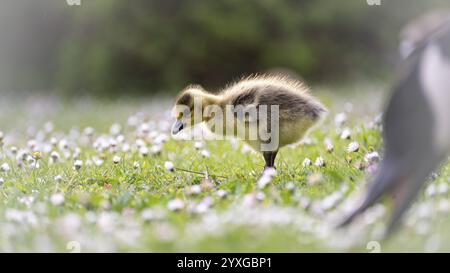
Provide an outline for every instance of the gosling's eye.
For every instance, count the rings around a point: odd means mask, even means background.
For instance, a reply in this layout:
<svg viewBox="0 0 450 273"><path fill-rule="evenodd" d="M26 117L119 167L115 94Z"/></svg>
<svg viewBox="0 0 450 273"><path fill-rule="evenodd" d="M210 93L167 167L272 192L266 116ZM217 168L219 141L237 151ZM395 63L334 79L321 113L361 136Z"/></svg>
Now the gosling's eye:
<svg viewBox="0 0 450 273"><path fill-rule="evenodd" d="M182 119L184 116L184 118L189 116L190 115L190 111L189 108L188 108L184 106L181 106L177 108L177 113L176 118L178 119Z"/></svg>

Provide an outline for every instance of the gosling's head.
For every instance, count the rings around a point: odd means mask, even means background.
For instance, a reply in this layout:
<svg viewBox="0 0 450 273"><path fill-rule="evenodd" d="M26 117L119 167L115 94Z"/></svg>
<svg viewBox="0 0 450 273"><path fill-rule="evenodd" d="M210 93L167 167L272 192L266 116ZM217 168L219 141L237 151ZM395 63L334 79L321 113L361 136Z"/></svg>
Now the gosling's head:
<svg viewBox="0 0 450 273"><path fill-rule="evenodd" d="M203 115L203 111L204 107L208 104L208 94L201 86L197 85L192 85L187 87L180 93L176 99L175 104L172 111L172 115L176 120L172 128L172 134L176 135L181 131L185 129L193 126L204 121Z"/></svg>

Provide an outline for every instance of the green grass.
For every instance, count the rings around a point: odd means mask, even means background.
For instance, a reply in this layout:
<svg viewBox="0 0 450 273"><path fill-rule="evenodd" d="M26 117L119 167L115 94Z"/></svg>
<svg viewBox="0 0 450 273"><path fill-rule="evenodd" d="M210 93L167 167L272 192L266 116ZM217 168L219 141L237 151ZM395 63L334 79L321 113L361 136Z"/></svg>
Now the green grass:
<svg viewBox="0 0 450 273"><path fill-rule="evenodd" d="M376 240L384 251L450 251L449 218L449 196L442 186L440 193L434 194L431 189L421 195L399 231L387 240L381 239L380 232L388 215L388 206L376 206L365 219L358 220L349 230L337 230L332 227L343 216L343 210L363 189L370 174L367 168L358 168L367 153L377 151L382 154L379 127L371 124L380 111L383 91L379 86L364 86L365 92L361 93L358 85L345 91L335 92L323 87L318 94L331 111L324 124L309 135L310 143L283 148L277 159L277 175L267 187L259 190L257 180L263 166L262 156L250 151L242 152L243 144L239 142L215 141L206 142L204 147L211 155L205 159L192 141L176 141L169 138L161 147L161 152L144 157L134 150L136 130L127 125L127 118L142 110L145 121L166 128L168 123L166 116L170 101L153 99L105 101L88 100L65 102L40 97L17 99L3 105L0 111L0 130L6 134L5 143L0 154L0 164L8 163L12 170L0 173L4 182L0 189L0 251L57 251L68 252L71 244L79 245L82 251L148 251L152 252L193 251L261 252L352 251L368 252L367 243ZM124 142L131 146L131 150L114 152L108 151L99 152L92 147L94 140L102 135L107 136L113 123L121 123ZM29 139L37 139L41 149L42 158L38 159L39 168L32 168L36 163L26 163L21 167L17 166L16 156L11 154L11 146L26 150ZM59 152L61 161L49 165L50 137L68 140L70 147L70 155L66 160L58 147L50 148ZM449 184L450 168L447 164L426 187L435 187ZM353 109L347 113L348 121L341 128L334 124L335 115L349 108L348 102L353 103ZM324 157L325 167L302 166L303 159L308 158L314 162L318 156ZM79 158L84 164L79 171L74 170L73 153L75 146L80 149ZM181 200L184 205L181 209L173 211L167 205L174 199ZM349 153L346 148L352 140L360 144L360 151ZM340 138L340 133L345 126L353 132L350 140ZM88 125L96 130L90 141L82 132ZM95 156L105 161L101 166L87 165ZM334 150L328 153L323 141L327 138L333 142ZM164 167L164 161L171 161L177 170L173 173ZM197 194L188 193L193 185L201 185L201 192ZM167 129L151 129L155 136L168 133ZM54 123L54 128L50 133L44 130L47 121ZM150 137L146 141L149 148L154 145L155 139ZM115 154L122 159L117 165L112 162ZM59 204L55 199L62 195L65 200ZM54 182L57 175L62 176L62 182ZM140 164L139 169L133 166L134 162ZM222 198L218 192L228 193Z"/></svg>

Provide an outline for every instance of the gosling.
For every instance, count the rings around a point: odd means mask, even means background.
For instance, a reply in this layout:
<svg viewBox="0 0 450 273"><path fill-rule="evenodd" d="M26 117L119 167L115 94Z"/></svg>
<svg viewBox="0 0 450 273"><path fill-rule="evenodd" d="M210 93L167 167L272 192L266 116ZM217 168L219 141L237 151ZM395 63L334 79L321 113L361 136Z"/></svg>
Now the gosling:
<svg viewBox="0 0 450 273"><path fill-rule="evenodd" d="M256 150L262 153L265 161L264 170L275 167L275 161L279 148L300 141L308 131L320 122L328 111L317 99L310 95L307 87L300 81L280 76L261 75L245 78L228 86L217 94L210 93L198 85L192 85L185 88L177 98L172 112L176 120L172 128L172 134L176 135L181 131L200 123L204 124L206 129L218 136L233 137L243 140Z"/></svg>

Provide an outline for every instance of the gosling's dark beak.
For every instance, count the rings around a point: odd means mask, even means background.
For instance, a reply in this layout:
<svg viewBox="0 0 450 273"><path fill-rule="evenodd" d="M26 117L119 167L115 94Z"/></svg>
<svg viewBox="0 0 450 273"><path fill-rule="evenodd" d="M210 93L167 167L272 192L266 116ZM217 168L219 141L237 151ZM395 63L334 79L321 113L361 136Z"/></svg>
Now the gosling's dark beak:
<svg viewBox="0 0 450 273"><path fill-rule="evenodd" d="M183 131L184 126L183 122L180 120L176 120L176 121L173 125L172 130L172 134L174 135L178 134L182 129Z"/></svg>

